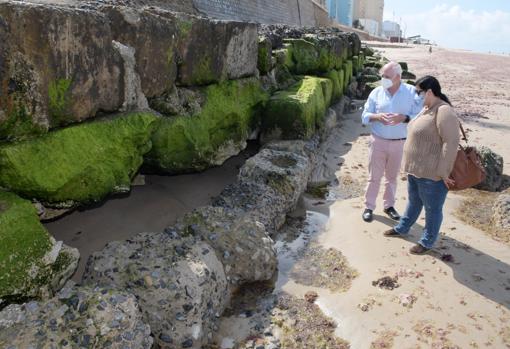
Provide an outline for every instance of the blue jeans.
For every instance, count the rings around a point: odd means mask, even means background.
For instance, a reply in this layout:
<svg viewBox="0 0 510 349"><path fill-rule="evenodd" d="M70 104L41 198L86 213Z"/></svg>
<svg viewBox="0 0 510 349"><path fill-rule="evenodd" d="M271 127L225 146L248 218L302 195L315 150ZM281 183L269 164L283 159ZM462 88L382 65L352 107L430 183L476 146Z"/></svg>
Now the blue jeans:
<svg viewBox="0 0 510 349"><path fill-rule="evenodd" d="M436 181L424 178L418 178L408 174L408 203L405 211L398 224L393 228L396 232L402 235L408 234L411 227L417 220L421 212L423 207L425 207L425 219L426 223L419 244L426 248L432 248L438 237L440 228L443 218L442 210L448 191L447 187L442 180Z"/></svg>

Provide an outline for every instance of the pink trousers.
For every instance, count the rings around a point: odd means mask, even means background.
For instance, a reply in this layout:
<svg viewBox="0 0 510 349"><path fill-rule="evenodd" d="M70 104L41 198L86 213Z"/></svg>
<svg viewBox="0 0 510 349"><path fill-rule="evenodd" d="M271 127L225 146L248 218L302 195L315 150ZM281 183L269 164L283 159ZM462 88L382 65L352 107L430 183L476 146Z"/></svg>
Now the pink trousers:
<svg viewBox="0 0 510 349"><path fill-rule="evenodd" d="M397 187L397 181L400 170L403 153L403 147L406 140L388 140L372 135L371 138L369 153L369 167L368 165L369 177L365 195L365 207L369 209L374 210L376 206L376 201L378 194L382 177L385 176L385 187L383 199L384 204L384 208L386 208L394 206Z"/></svg>

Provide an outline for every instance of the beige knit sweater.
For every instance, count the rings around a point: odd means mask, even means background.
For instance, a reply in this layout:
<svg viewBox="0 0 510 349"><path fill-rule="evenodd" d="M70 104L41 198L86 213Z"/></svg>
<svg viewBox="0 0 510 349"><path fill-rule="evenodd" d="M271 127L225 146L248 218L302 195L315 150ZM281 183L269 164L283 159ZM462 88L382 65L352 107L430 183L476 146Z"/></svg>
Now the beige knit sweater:
<svg viewBox="0 0 510 349"><path fill-rule="evenodd" d="M408 135L404 146L403 167L404 171L416 177L437 180L448 178L451 172L455 160L460 139L459 124L456 114L451 106L442 101L428 109L423 109L418 116L411 121L408 126Z"/></svg>

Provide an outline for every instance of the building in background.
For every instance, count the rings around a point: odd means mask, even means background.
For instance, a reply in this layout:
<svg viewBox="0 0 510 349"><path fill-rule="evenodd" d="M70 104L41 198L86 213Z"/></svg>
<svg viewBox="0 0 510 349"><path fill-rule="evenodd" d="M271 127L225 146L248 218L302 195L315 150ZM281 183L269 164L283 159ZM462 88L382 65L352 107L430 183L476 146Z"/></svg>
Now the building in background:
<svg viewBox="0 0 510 349"><path fill-rule="evenodd" d="M353 19L353 0L328 0L327 3L328 12L331 19L341 24L352 27Z"/></svg>
<svg viewBox="0 0 510 349"><path fill-rule="evenodd" d="M362 26L364 30L375 36L382 36L383 10L384 12L384 0L353 0L353 21L357 24Z"/></svg>
<svg viewBox="0 0 510 349"><path fill-rule="evenodd" d="M391 42L402 42L403 40L402 31L400 26L398 23L391 21L385 21L384 20L383 25L382 33L384 37L389 38Z"/></svg>

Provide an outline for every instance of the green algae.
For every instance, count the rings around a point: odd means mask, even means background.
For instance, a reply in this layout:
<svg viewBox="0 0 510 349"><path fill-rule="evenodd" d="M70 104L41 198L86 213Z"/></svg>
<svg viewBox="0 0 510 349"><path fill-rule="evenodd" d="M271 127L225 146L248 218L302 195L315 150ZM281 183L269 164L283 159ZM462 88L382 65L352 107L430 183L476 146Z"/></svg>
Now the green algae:
<svg viewBox="0 0 510 349"><path fill-rule="evenodd" d="M258 44L258 57L257 66L259 71L261 75L266 75L271 69L271 54L272 56L271 47L271 43L266 37L260 37Z"/></svg>
<svg viewBox="0 0 510 349"><path fill-rule="evenodd" d="M311 76L306 76L287 90L278 92L271 97L267 105L262 122L262 129L266 132L276 129L280 130L283 139L306 139L312 136L316 130L316 126L321 124L327 106L326 102L326 98L331 99L331 92L333 88L333 84L330 80ZM325 99L325 91L327 95Z"/></svg>
<svg viewBox="0 0 510 349"><path fill-rule="evenodd" d="M76 125L52 132L35 139L0 146L0 186L11 189L25 197L36 198L47 203L58 203L70 201L87 203L100 200L108 194L122 188L129 187L132 178L143 161L142 157L151 147L150 137L157 118L151 114L132 114L105 121L98 121Z"/></svg>
<svg viewBox="0 0 510 349"><path fill-rule="evenodd" d="M28 201L20 198L14 194L0 190L0 204L3 208L0 213L0 298L4 298L7 296L21 295L27 292L27 289L32 287L33 278L37 275L36 271L42 267L41 260L50 249L52 245L50 237L45 229L39 221L35 207ZM31 272L36 275L28 275Z"/></svg>
<svg viewBox="0 0 510 349"><path fill-rule="evenodd" d="M52 126L58 126L64 123L68 119L70 118L70 114L68 110L71 101L69 91L72 81L69 79L59 79L49 84L48 90L48 112L52 122Z"/></svg>
<svg viewBox="0 0 510 349"><path fill-rule="evenodd" d="M291 55L294 65L289 69L296 74L303 74L312 73L318 70L319 66L319 53L315 45L312 43L303 39L286 39L285 42L291 45L287 48L291 51Z"/></svg>
<svg viewBox="0 0 510 349"><path fill-rule="evenodd" d="M343 72L340 72L336 70L330 70L330 71L323 75L323 77L328 78L332 83L332 91L331 102L333 103L337 101L342 97L343 93Z"/></svg>
<svg viewBox="0 0 510 349"><path fill-rule="evenodd" d="M152 139L154 147L146 157L146 164L153 168L168 173L180 173L200 171L224 161L219 154L223 148L237 147L246 140L251 130L257 122L259 106L267 100L268 94L262 89L258 80L254 78L245 79L228 81L200 88L205 97L205 101L201 111L191 116L185 116L181 115L169 118L163 118Z"/></svg>
<svg viewBox="0 0 510 349"><path fill-rule="evenodd" d="M344 92L346 92L351 81L353 76L353 64L351 60L347 60L344 64L343 66L344 76Z"/></svg>

